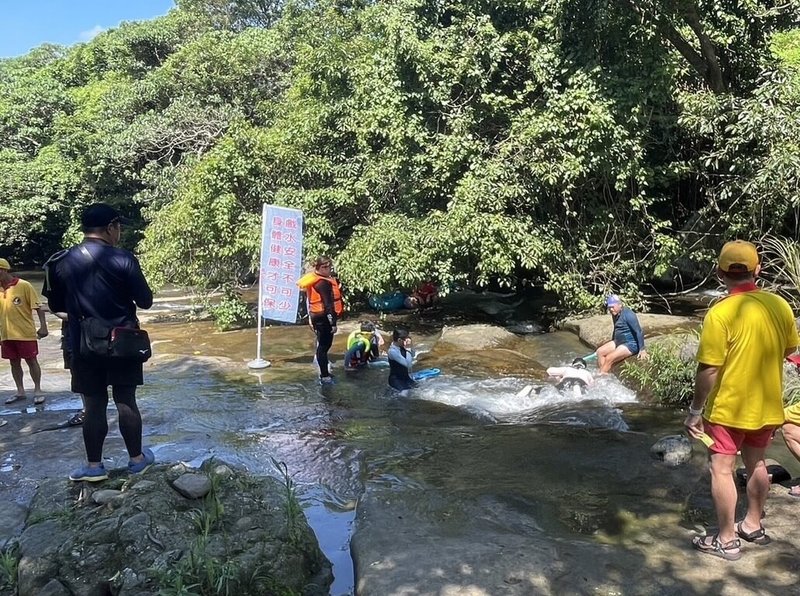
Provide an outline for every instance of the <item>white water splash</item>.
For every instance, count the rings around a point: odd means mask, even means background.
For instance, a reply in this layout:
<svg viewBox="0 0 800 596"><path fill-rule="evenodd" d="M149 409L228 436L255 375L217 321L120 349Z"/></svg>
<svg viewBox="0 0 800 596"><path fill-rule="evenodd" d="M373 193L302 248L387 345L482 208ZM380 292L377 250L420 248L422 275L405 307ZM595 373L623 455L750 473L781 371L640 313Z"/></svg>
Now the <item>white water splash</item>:
<svg viewBox="0 0 800 596"><path fill-rule="evenodd" d="M539 383L528 395L518 395L520 391L530 380L516 378L486 379L477 379L458 378L445 375L422 382L411 394L412 398L434 401L463 409L501 421L529 415L539 410L546 410L550 416L554 410L569 410L574 418L578 412L575 424L582 424L579 413L584 408L596 413L598 408L609 412L609 425L602 422L601 426L620 427L618 404L636 402L636 394L621 384L615 377L610 375L601 377L582 395L576 395L572 390L560 391L552 384Z"/></svg>

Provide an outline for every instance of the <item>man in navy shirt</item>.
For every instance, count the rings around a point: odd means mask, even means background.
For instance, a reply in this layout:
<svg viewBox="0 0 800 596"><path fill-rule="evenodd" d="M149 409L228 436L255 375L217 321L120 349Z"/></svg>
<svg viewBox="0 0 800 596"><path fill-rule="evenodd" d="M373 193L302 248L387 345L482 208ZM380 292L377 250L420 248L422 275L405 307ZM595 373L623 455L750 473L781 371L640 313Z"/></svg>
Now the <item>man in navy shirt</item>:
<svg viewBox="0 0 800 596"><path fill-rule="evenodd" d="M84 394L86 409L83 434L88 463L70 474L70 480L96 482L108 478L102 459L103 444L108 431L106 411L109 397L107 389L110 384L119 416L119 427L130 458L128 468L131 473L140 473L153 464L154 456L151 450L142 447L142 419L136 403L136 387L143 384L143 362L133 359L104 358L81 353L81 320L88 317L100 319L114 326L138 327L136 307L148 309L153 304L153 294L143 275L138 261L132 253L116 246L119 242L122 224L130 223L112 207L103 203L96 203L86 208L81 218L84 241L52 256L45 265L46 277L43 293L48 299L50 311L68 313L69 337L71 352L72 391Z"/></svg>
<svg viewBox="0 0 800 596"><path fill-rule="evenodd" d="M597 350L599 373L604 374L609 372L613 366L631 356L636 355L640 358L646 358L647 354L645 348L643 332L636 315L630 308L625 307L619 296L611 294L606 298L606 307L612 316L613 326L612 339Z"/></svg>

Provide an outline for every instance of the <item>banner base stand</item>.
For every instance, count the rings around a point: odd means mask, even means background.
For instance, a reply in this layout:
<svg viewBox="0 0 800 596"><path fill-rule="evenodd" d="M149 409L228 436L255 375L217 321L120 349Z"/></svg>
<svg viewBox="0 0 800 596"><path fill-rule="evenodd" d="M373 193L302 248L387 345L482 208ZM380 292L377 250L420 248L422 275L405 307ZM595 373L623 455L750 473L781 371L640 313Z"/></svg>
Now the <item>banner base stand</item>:
<svg viewBox="0 0 800 596"><path fill-rule="evenodd" d="M248 368L253 369L262 369L267 368L271 366L270 362L261 358L256 358L248 363Z"/></svg>

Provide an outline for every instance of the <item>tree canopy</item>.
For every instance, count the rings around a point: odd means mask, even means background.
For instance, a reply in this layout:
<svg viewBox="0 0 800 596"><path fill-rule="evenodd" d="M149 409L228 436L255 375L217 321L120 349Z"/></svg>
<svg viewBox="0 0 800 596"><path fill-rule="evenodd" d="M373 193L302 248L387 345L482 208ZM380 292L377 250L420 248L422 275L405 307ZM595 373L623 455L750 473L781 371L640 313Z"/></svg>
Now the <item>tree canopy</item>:
<svg viewBox="0 0 800 596"><path fill-rule="evenodd" d="M609 289L639 300L649 283L703 278L720 243L732 237L757 239L768 233L797 237L800 230L800 67L799 0L510 0L500 3L481 0L179 0L171 13L148 22L128 23L70 48L42 46L19 58L0 60L0 251L33 263L73 237L80 208L99 199L114 204L141 223L125 240L140 251L147 274L157 284L169 282L205 288L234 285L257 269L261 203L301 208L306 218L306 254L331 253L349 290L371 293L410 287L430 277L438 282L515 287L531 284L553 292L569 310L592 306Z"/></svg>

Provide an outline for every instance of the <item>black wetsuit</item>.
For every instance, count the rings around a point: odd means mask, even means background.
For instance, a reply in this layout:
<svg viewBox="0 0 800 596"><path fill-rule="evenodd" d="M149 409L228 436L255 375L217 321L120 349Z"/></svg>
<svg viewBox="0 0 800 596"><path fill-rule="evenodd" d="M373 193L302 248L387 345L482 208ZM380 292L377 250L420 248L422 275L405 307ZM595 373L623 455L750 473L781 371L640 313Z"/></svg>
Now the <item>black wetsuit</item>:
<svg viewBox="0 0 800 596"><path fill-rule="evenodd" d="M328 353L332 345L334 336L333 329L337 324L337 316L335 310L335 302L331 282L324 278L319 280L314 284L314 288L319 294L323 302L324 312L310 315L310 319L317 338L316 357L321 377L330 377Z"/></svg>
<svg viewBox="0 0 800 596"><path fill-rule="evenodd" d="M416 386L416 382L411 379L410 372L413 356L412 352L393 343L388 350L388 359L390 367L388 383L393 388L399 391L403 391Z"/></svg>

